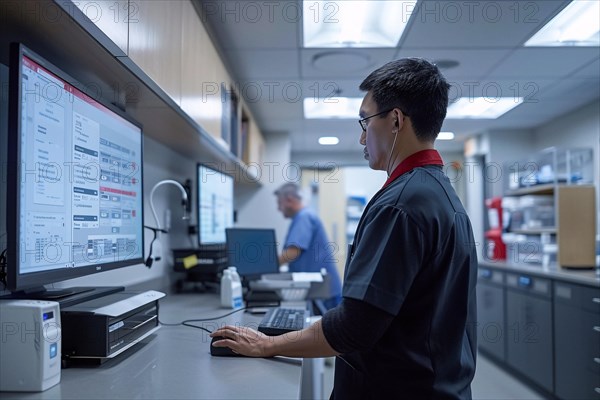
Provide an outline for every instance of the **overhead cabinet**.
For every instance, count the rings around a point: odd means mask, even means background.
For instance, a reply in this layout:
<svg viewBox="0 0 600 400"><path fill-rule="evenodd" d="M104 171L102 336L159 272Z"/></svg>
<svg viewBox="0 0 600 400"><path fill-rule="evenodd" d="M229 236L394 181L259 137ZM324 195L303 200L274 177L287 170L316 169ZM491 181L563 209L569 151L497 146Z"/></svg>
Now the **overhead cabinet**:
<svg viewBox="0 0 600 400"><path fill-rule="evenodd" d="M233 154L229 142L222 140L223 108L221 102L221 83L229 91L235 86L191 1L81 1L23 0L2 8L3 18L0 27L0 44L7 49L10 42L21 42L57 65L96 95L122 109L143 126L145 136L155 140L191 160L215 163L222 169L235 172L241 183L258 183L247 169L248 164L261 162L256 146L260 147L262 136L250 110L246 108L245 117L252 127L248 142L253 141L244 161L241 153ZM39 18L40 12L51 12L52 18ZM0 54L0 62L7 64L6 54ZM240 99L238 107L244 107L244 101ZM242 135L239 128L235 135ZM240 122L242 113L238 111Z"/></svg>

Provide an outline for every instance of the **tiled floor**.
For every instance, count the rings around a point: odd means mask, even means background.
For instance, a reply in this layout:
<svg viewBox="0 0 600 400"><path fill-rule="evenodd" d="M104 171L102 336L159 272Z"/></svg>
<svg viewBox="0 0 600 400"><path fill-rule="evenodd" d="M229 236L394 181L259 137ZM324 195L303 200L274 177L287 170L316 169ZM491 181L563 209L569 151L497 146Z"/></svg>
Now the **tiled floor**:
<svg viewBox="0 0 600 400"><path fill-rule="evenodd" d="M473 399L491 399L496 400L500 399L523 400L543 400L545 398L522 383L480 354L478 356L476 374L471 386L472 390Z"/></svg>
<svg viewBox="0 0 600 400"><path fill-rule="evenodd" d="M491 362L480 354L478 356L476 374L472 386L473 399L478 400L542 400L545 398L537 393ZM324 398L328 399L333 383L333 367L325 365L324 388Z"/></svg>

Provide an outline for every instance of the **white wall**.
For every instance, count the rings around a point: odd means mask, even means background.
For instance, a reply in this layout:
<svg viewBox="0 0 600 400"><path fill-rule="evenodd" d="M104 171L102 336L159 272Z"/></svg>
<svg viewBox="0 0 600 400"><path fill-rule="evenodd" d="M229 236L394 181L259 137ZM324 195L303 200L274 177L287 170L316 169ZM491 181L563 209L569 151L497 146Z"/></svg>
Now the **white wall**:
<svg viewBox="0 0 600 400"><path fill-rule="evenodd" d="M465 196L464 205L470 218L477 247L478 256L483 259L485 220L486 216L484 204L484 197L502 196L504 192L503 186L506 163L519 160L531 153L532 145L532 132L528 130L497 130L487 132L472 138L465 143L465 166L462 177Z"/></svg>
<svg viewBox="0 0 600 400"><path fill-rule="evenodd" d="M479 259L483 259L484 217L484 187L485 183L483 179L483 154L476 153L468 155L465 159L465 162L463 171L466 182L466 189L464 206L471 221L476 248Z"/></svg>
<svg viewBox="0 0 600 400"><path fill-rule="evenodd" d="M361 196L366 198L367 202L372 198L375 193L381 189L387 178L385 171L379 171L373 170L367 166L362 167L342 167L344 174L344 185L346 196Z"/></svg>
<svg viewBox="0 0 600 400"><path fill-rule="evenodd" d="M487 133L487 137L489 149L486 159L486 166L484 172L484 179L487 185L488 191L488 197L502 196L505 190L504 183L508 173L510 173L506 166L530 156L534 152L538 150L533 142L532 130L494 130Z"/></svg>
<svg viewBox="0 0 600 400"><path fill-rule="evenodd" d="M272 133L265 135L265 156L261 164L260 177L261 186L257 187L239 185L235 190L237 217L236 227L275 228L276 236L280 250L289 226L289 220L285 219L278 210L276 198L273 193L280 186L289 180L300 184L300 168L298 164L290 162L291 142L288 134Z"/></svg>
<svg viewBox="0 0 600 400"><path fill-rule="evenodd" d="M344 174L345 180L344 185L344 189L347 196L361 196L366 197L368 202L377 191L381 189L387 178L386 172L373 170L367 165L365 160L365 166L354 166L340 167ZM439 152L445 163L449 163L453 161L458 161L462 163L464 160L464 156L462 152ZM462 200L465 192L460 190L461 186L457 185L456 190Z"/></svg>
<svg viewBox="0 0 600 400"><path fill-rule="evenodd" d="M600 233L600 101L596 101L578 110L559 117L535 129L533 135L534 144L537 149L541 149L554 146L563 148L582 147L592 148L594 160L594 183L596 190L597 233Z"/></svg>
<svg viewBox="0 0 600 400"><path fill-rule="evenodd" d="M54 285L56 287L81 286L128 286L148 280L159 279L165 287L173 280L171 248L187 248L194 247L187 236L187 222L181 220L182 212L180 191L174 185L163 185L155 192L154 203L157 214L163 226L166 207L170 208L171 212L172 227L170 233L161 235L162 251L162 260L153 263L150 269L142 264L61 282ZM182 182L189 178L195 183L195 175L196 161L185 159L163 145L149 138L144 138L144 224L154 227L156 226L149 204L149 194L154 184L164 179L173 179ZM152 235L151 231L145 229L145 256L147 257ZM192 225L196 223L194 215L190 221Z"/></svg>
<svg viewBox="0 0 600 400"><path fill-rule="evenodd" d="M457 170L451 167L452 163L457 162L460 166L464 165L465 158L463 151L448 151L444 152L440 151L440 154L445 165L444 170L463 205L466 205L466 188L467 180L464 174L464 169Z"/></svg>
<svg viewBox="0 0 600 400"><path fill-rule="evenodd" d="M339 166L353 166L360 167L368 165L363 156L362 148L358 143L358 135L356 138L356 147L354 150L342 151L337 150L334 154L327 151L306 152L306 151L292 152L291 157L292 162L298 163L304 167L309 168L315 168L315 163L322 167L333 163ZM462 142L452 141L440 141L435 144L437 150L444 156L444 154L457 153L462 153L463 147Z"/></svg>

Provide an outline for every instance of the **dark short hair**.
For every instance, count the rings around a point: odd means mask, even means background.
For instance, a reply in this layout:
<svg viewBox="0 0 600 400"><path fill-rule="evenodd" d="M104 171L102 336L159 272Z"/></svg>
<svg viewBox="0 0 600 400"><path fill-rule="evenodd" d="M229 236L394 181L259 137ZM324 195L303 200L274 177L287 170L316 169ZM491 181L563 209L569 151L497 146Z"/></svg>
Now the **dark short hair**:
<svg viewBox="0 0 600 400"><path fill-rule="evenodd" d="M371 91L379 111L397 107L410 118L417 138L422 141L434 141L441 129L448 105L448 93L450 86L442 75L437 66L423 59L417 58L403 58L386 64L371 73L360 85L360 91Z"/></svg>

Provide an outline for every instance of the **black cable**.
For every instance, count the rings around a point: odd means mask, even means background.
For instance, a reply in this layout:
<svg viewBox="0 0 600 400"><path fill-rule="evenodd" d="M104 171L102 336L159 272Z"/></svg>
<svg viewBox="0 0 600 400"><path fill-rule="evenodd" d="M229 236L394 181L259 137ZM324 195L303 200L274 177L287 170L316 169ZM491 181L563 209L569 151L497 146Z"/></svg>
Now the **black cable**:
<svg viewBox="0 0 600 400"><path fill-rule="evenodd" d="M164 323L159 319L159 323L164 326L178 326L180 325L194 328L203 330L209 333L213 333L211 331L203 327L196 325L191 324L191 322L204 322L216 320L221 319L233 314L247 309L247 307L242 307L244 308L237 309L233 311L223 315L208 318L198 319L193 319L185 320L179 323Z"/></svg>
<svg viewBox="0 0 600 400"><path fill-rule="evenodd" d="M165 326L178 326L182 325L182 322L176 323L164 323L160 321L160 318L159 321L158 321L160 325Z"/></svg>
<svg viewBox="0 0 600 400"><path fill-rule="evenodd" d="M157 232L159 232L167 234L170 232L168 230L156 228L145 225L144 224L144 228L151 230L156 233Z"/></svg>
<svg viewBox="0 0 600 400"><path fill-rule="evenodd" d="M7 279L7 274L6 270L7 262L6 255L7 249L4 249L0 255L0 282L2 282L3 286L3 290L6 290L7 286L6 277Z"/></svg>
<svg viewBox="0 0 600 400"><path fill-rule="evenodd" d="M154 242L157 240L158 236L158 232L167 233L168 233L168 231L163 229L156 228L144 225L144 228L151 230L153 232L154 236L152 240L150 245L149 254L145 262L145 265L150 269L152 265L154 260L152 257L152 251Z"/></svg>
<svg viewBox="0 0 600 400"><path fill-rule="evenodd" d="M204 322L216 320L221 319L233 314L247 309L249 307L242 307L244 308L237 309L233 311L226 314L220 316L207 318L199 319L191 319L183 321L182 324L184 323L195 322Z"/></svg>
<svg viewBox="0 0 600 400"><path fill-rule="evenodd" d="M206 328L199 326L191 324L185 323L185 322L181 324L181 325L194 328L200 329L210 334L214 332L211 331Z"/></svg>
<svg viewBox="0 0 600 400"><path fill-rule="evenodd" d="M156 230L153 230L154 237L153 238L150 245L149 254L145 262L146 267L151 268L152 265L154 260L152 256L152 251L154 242L157 240L157 234Z"/></svg>

